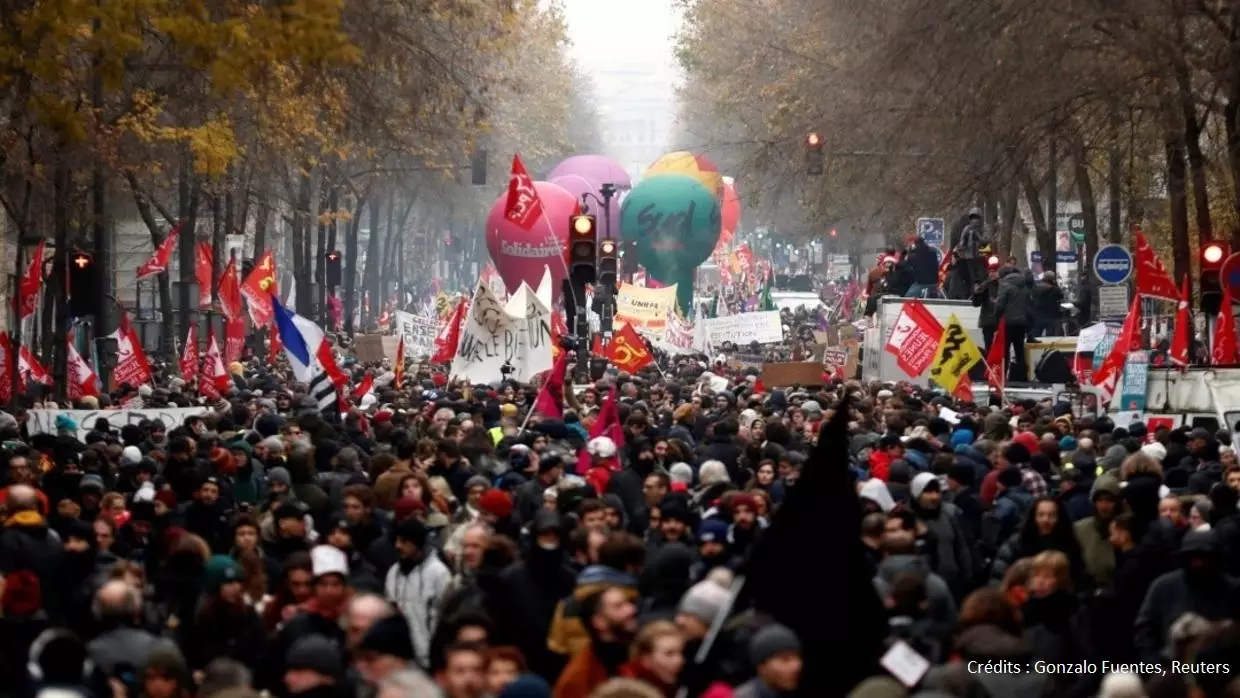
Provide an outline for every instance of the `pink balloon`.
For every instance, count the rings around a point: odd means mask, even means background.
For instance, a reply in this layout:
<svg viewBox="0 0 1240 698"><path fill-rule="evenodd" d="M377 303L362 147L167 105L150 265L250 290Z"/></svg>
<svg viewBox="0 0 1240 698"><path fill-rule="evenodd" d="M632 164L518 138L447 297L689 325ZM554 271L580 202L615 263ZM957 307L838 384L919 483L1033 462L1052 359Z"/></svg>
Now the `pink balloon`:
<svg viewBox="0 0 1240 698"><path fill-rule="evenodd" d="M582 195L587 193L586 202L591 213L596 216L599 235L606 239L608 230L606 219L603 214L601 205L600 184L586 177L579 175L566 175L551 179L550 182L568 191L578 202L582 202ZM620 198L618 194L611 196L609 207L611 238L619 238L620 220Z"/></svg>
<svg viewBox="0 0 1240 698"><path fill-rule="evenodd" d="M621 165L614 160L605 156L594 154L571 156L554 167L547 177L547 181L553 181L557 178L569 175L577 175L599 183L612 183L620 190L627 190L632 186L630 177Z"/></svg>
<svg viewBox="0 0 1240 698"><path fill-rule="evenodd" d="M510 294L516 291L524 280L533 290L537 288L543 276L544 265L550 269L553 283L552 290L553 299L559 299L561 281L565 278L564 250L568 239L570 219L576 210L578 200L561 187L549 182L538 181L533 184L543 205L543 215L528 232L503 216L507 198L506 192L497 199L487 218L487 248L498 272Z"/></svg>

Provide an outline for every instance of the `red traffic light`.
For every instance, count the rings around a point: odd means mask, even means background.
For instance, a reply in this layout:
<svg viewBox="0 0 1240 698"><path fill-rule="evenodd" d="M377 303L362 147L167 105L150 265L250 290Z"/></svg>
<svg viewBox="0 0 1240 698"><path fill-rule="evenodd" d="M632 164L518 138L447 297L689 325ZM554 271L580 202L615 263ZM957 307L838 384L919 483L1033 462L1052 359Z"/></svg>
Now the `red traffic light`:
<svg viewBox="0 0 1240 698"><path fill-rule="evenodd" d="M92 260L90 256L80 252L73 255L71 262L77 269L84 269L92 263Z"/></svg>
<svg viewBox="0 0 1240 698"><path fill-rule="evenodd" d="M806 138L806 142L808 146L813 147L819 147L822 143L822 138L820 134L816 132L810 132Z"/></svg>
<svg viewBox="0 0 1240 698"><path fill-rule="evenodd" d="M1201 251L1202 260L1205 264L1214 265L1220 264L1227 255L1225 247L1221 243L1211 242L1203 247Z"/></svg>
<svg viewBox="0 0 1240 698"><path fill-rule="evenodd" d="M837 237L838 233L837 229L833 228L829 231L830 238L831 237Z"/></svg>
<svg viewBox="0 0 1240 698"><path fill-rule="evenodd" d="M335 262L341 259L341 254L337 251L332 251L327 254L327 259L332 262Z"/></svg>

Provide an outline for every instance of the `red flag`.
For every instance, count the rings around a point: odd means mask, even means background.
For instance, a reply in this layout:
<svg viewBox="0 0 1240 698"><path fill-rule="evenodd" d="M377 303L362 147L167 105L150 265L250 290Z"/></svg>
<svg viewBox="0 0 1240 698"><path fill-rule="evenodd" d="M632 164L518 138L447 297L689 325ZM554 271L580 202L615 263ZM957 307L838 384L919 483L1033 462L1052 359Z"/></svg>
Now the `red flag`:
<svg viewBox="0 0 1240 698"><path fill-rule="evenodd" d="M972 388L972 382L967 375L957 382L956 389L952 392L952 396L960 400L971 403L976 401Z"/></svg>
<svg viewBox="0 0 1240 698"><path fill-rule="evenodd" d="M45 242L40 240L23 275L19 285L15 308L18 314L19 321L28 317L36 311L39 293L42 283L43 260L45 249Z"/></svg>
<svg viewBox="0 0 1240 698"><path fill-rule="evenodd" d="M356 388L352 391L352 398L358 400L365 396L374 387L374 377L372 373L367 371L363 379Z"/></svg>
<svg viewBox="0 0 1240 698"><path fill-rule="evenodd" d="M38 360L24 343L18 350L19 370L23 385L28 385L32 382L47 385L53 385L51 374Z"/></svg>
<svg viewBox="0 0 1240 698"><path fill-rule="evenodd" d="M613 384L607 397L600 408L599 414L589 431L589 440L602 436L608 436L616 445L618 453L624 448L624 434L623 427L619 419L617 387ZM583 446L579 453L578 460L578 474L584 475L588 470L592 460Z"/></svg>
<svg viewBox="0 0 1240 698"><path fill-rule="evenodd" d="M188 387L192 388L196 385L199 372L199 358L197 334L197 328L195 324L191 324L188 331L180 362L180 369L182 377Z"/></svg>
<svg viewBox="0 0 1240 698"><path fill-rule="evenodd" d="M269 340L268 345L269 350L268 355L268 366L274 367L277 363L278 358L282 352L282 346L280 342L278 332L274 326L268 329Z"/></svg>
<svg viewBox="0 0 1240 698"><path fill-rule="evenodd" d="M405 370L405 341L403 333L398 342L396 353L393 363L393 370L394 374L393 387L399 389L403 383Z"/></svg>
<svg viewBox="0 0 1240 698"><path fill-rule="evenodd" d="M243 353L246 330L245 320L242 316L234 319L228 319L225 324L225 336L224 359L225 363L231 363L240 359Z"/></svg>
<svg viewBox="0 0 1240 698"><path fill-rule="evenodd" d="M647 365L653 363L653 359L644 341L633 328L631 324L626 324L621 330L614 335L610 344L607 348L607 358L616 367L631 374L635 374Z"/></svg>
<svg viewBox="0 0 1240 698"><path fill-rule="evenodd" d="M1001 317L986 356L987 383L998 392L1001 401L1003 400L1006 382L1007 345L1006 338L1006 319Z"/></svg>
<svg viewBox="0 0 1240 698"><path fill-rule="evenodd" d="M182 225L179 221L169 232L163 241L153 252L151 256L138 268L136 278L140 280L163 273L167 270L181 230Z"/></svg>
<svg viewBox="0 0 1240 698"><path fill-rule="evenodd" d="M1229 284L1224 283L1222 303L1215 321L1212 355L1212 365L1234 365L1239 362L1236 324L1232 306L1232 300Z"/></svg>
<svg viewBox="0 0 1240 698"><path fill-rule="evenodd" d="M911 378L919 377L929 367L935 356L943 330L942 326L920 301L914 299L905 301L884 349L897 357L897 363Z"/></svg>
<svg viewBox="0 0 1240 698"><path fill-rule="evenodd" d="M76 349L73 340L73 336L70 332L66 337L68 352L68 376L69 380L68 395L70 400L76 401L88 396L99 396L99 388L97 375Z"/></svg>
<svg viewBox="0 0 1240 698"><path fill-rule="evenodd" d="M954 258L954 253L949 251L942 255L942 259L938 268L938 284L941 289L945 286L950 270L950 266Z"/></svg>
<svg viewBox="0 0 1240 698"><path fill-rule="evenodd" d="M591 354L595 356L604 356L607 348L604 344L603 339L601 334L594 334L591 344Z"/></svg>
<svg viewBox="0 0 1240 698"><path fill-rule="evenodd" d="M435 351L430 363L450 364L456 356L466 304L466 300L461 300L452 314L448 319L447 323L441 328L435 339Z"/></svg>
<svg viewBox="0 0 1240 698"><path fill-rule="evenodd" d="M249 313L254 327L266 327L272 324L274 313L271 297L279 292L276 277L276 270L272 253L268 251L264 251L257 261L254 267L241 286L242 293L249 303Z"/></svg>
<svg viewBox="0 0 1240 698"><path fill-rule="evenodd" d="M504 211L505 218L526 231L530 231L543 215L543 205L532 180L518 154L514 154L509 183L507 199Z"/></svg>
<svg viewBox="0 0 1240 698"><path fill-rule="evenodd" d="M1169 353L1169 359L1172 364L1183 369L1187 367L1189 362L1190 332L1191 320L1189 312L1190 288L1190 280L1186 274L1183 281L1182 296L1179 300L1174 333Z"/></svg>
<svg viewBox="0 0 1240 698"><path fill-rule="evenodd" d="M540 390L533 408L535 412L547 417L562 418L563 412L565 381L568 359L568 352L562 352L553 367L547 380Z"/></svg>
<svg viewBox="0 0 1240 698"><path fill-rule="evenodd" d="M117 361L114 375L117 385L127 384L135 387L152 382L152 374L149 362L141 343L140 337L130 322L128 313L122 310L120 316L118 327L112 336L117 341Z"/></svg>
<svg viewBox="0 0 1240 698"><path fill-rule="evenodd" d="M1135 245L1134 264L1136 268L1136 279L1137 295L1159 298L1177 302L1181 297L1176 285L1138 227L1134 226L1132 230Z"/></svg>
<svg viewBox="0 0 1240 698"><path fill-rule="evenodd" d="M0 401L7 404L10 400L12 396L12 384L10 380L10 363L14 361L11 341L7 333L0 333Z"/></svg>
<svg viewBox="0 0 1240 698"><path fill-rule="evenodd" d="M1129 313L1126 318L1119 335L1112 349L1092 377L1093 384L1102 388L1107 401L1115 388L1129 352L1140 348L1141 336L1140 332L1141 314L1141 294L1137 293L1133 295Z"/></svg>
<svg viewBox="0 0 1240 698"><path fill-rule="evenodd" d="M220 279L218 293L222 311L228 320L239 320L242 316L242 298L235 259L231 257Z"/></svg>
<svg viewBox="0 0 1240 698"><path fill-rule="evenodd" d="M207 308L211 307L211 295L213 266L212 261L213 251L211 243L199 241L196 250L195 269L199 292L199 308Z"/></svg>
<svg viewBox="0 0 1240 698"><path fill-rule="evenodd" d="M226 370L218 344L213 333L209 333L207 349L204 355L199 377L199 391L215 399L219 399L224 391L232 387L232 382Z"/></svg>

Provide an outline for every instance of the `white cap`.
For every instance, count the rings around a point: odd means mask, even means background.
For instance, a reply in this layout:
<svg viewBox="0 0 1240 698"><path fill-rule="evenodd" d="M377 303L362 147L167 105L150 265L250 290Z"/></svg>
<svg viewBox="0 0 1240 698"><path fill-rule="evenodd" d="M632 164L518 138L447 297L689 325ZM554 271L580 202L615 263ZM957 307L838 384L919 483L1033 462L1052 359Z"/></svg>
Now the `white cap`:
<svg viewBox="0 0 1240 698"><path fill-rule="evenodd" d="M333 546L327 545L318 545L311 550L312 568L312 574L314 578L330 574L339 574L347 578L349 574L348 560L344 552Z"/></svg>
<svg viewBox="0 0 1240 698"><path fill-rule="evenodd" d="M139 448L131 445L125 447L122 452L120 459L120 463L123 465L136 465L141 462L143 457Z"/></svg>

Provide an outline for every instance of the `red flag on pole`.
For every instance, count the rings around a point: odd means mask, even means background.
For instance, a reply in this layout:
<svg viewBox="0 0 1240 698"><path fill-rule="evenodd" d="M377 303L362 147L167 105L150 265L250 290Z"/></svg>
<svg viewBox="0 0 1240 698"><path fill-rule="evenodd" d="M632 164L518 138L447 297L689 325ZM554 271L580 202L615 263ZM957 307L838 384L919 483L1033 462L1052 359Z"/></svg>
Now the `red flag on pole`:
<svg viewBox="0 0 1240 698"><path fill-rule="evenodd" d="M1001 402L1004 398L1004 393L1006 382L1006 363L1007 353L1006 330L1006 319L1001 317L986 356L987 383L998 392Z"/></svg>
<svg viewBox="0 0 1240 698"><path fill-rule="evenodd" d="M68 377L69 381L68 392L69 399L76 401L88 396L96 396L100 394L97 376L89 364L80 354L74 344L72 332L65 336L68 353Z"/></svg>
<svg viewBox="0 0 1240 698"><path fill-rule="evenodd" d="M443 364L450 364L456 356L460 336L461 326L464 319L466 304L466 300L461 300L444 326L440 330L435 339L435 351L430 363Z"/></svg>
<svg viewBox="0 0 1240 698"><path fill-rule="evenodd" d="M1188 275L1185 275L1183 282L1182 295L1179 300L1174 332L1169 354L1169 358L1172 364L1182 369L1186 368L1189 362L1190 331L1191 321L1189 311L1190 291L1190 283Z"/></svg>
<svg viewBox="0 0 1240 698"><path fill-rule="evenodd" d="M114 376L117 385L128 384L135 387L152 382L152 376L149 361L143 349L140 337L130 322L128 313L122 310L117 329L112 335L117 343L117 361Z"/></svg>
<svg viewBox="0 0 1240 698"><path fill-rule="evenodd" d="M197 334L197 328L195 324L191 324L188 331L179 364L182 377L188 388L196 387L199 370L199 358Z"/></svg>
<svg viewBox="0 0 1240 698"><path fill-rule="evenodd" d="M1134 226L1132 230L1135 247L1134 262L1136 278L1137 295L1178 301L1181 297L1176 285L1138 227Z"/></svg>
<svg viewBox="0 0 1240 698"><path fill-rule="evenodd" d="M1222 303L1215 321L1212 360L1213 365L1235 365L1238 361L1238 347L1236 325L1232 307L1232 299L1229 285L1224 282Z"/></svg>
<svg viewBox="0 0 1240 698"><path fill-rule="evenodd" d="M565 378L567 368L568 352L562 352L556 361L546 381L540 390L533 408L535 412L547 417L562 418L563 413Z"/></svg>
<svg viewBox="0 0 1240 698"><path fill-rule="evenodd" d="M241 291L249 303L249 311L252 322L255 327L266 327L272 324L274 317L272 298L278 291L274 261L271 251L264 251L257 261L254 267L241 286Z"/></svg>
<svg viewBox="0 0 1240 698"><path fill-rule="evenodd" d="M207 308L211 307L211 296L213 265L212 259L213 253L212 244L201 240L196 247L195 270L199 293L199 308Z"/></svg>
<svg viewBox="0 0 1240 698"><path fill-rule="evenodd" d="M151 256L138 268L136 278L140 280L165 272L169 265L181 231L182 225L179 221L165 237L163 241L153 252Z"/></svg>
<svg viewBox="0 0 1240 698"><path fill-rule="evenodd" d="M372 390L374 385L374 376L372 372L367 371L363 379L353 391L352 396L353 399L359 400Z"/></svg>
<svg viewBox="0 0 1240 698"><path fill-rule="evenodd" d="M514 154L511 170L506 204L504 214L506 219L527 231L531 230L543 214L543 206L533 182L518 154Z"/></svg>
<svg viewBox="0 0 1240 698"><path fill-rule="evenodd" d="M220 279L218 289L221 308L227 319L236 320L242 318L242 298L235 258L230 259Z"/></svg>
<svg viewBox="0 0 1240 698"><path fill-rule="evenodd" d="M1092 377L1092 381L1095 386L1101 387L1107 402L1113 394L1129 352L1140 348L1141 306L1141 294L1136 292L1133 296L1129 312L1112 349Z"/></svg>
<svg viewBox="0 0 1240 698"><path fill-rule="evenodd" d="M45 242L40 240L19 284L16 306L19 321L28 317L36 311L39 293L42 283L43 258L45 251Z"/></svg>

